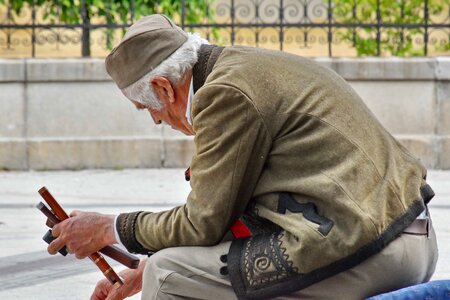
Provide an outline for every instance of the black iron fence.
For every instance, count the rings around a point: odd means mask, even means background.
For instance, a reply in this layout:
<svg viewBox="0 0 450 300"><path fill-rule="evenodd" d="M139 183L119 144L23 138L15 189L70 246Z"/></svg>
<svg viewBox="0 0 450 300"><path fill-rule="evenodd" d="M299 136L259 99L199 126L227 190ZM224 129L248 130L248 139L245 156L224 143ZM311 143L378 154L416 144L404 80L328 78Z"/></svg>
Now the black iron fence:
<svg viewBox="0 0 450 300"><path fill-rule="evenodd" d="M197 31L213 42L225 45L239 44L278 49L310 55L326 55L330 56L349 55L398 55L402 56L429 55L450 55L450 0L216 0L206 5L202 18L197 18L197 22L189 21L193 13L190 9L189 1L181 0L179 4L179 11L172 16L180 26L189 31ZM105 52L118 42L125 29L135 21L135 0L130 0L126 17L118 21L116 17L96 17L89 14L90 9L84 0L78 0L79 17L77 22L60 22L56 17L49 21L34 0L18 14L14 9L12 0L3 0L0 12L0 54L20 48L28 53L23 56L38 57L37 48L48 47L54 50L78 47L82 56L91 56L93 47L101 47ZM58 16L58 1L54 1L53 13ZM98 50L96 55L103 55Z"/></svg>

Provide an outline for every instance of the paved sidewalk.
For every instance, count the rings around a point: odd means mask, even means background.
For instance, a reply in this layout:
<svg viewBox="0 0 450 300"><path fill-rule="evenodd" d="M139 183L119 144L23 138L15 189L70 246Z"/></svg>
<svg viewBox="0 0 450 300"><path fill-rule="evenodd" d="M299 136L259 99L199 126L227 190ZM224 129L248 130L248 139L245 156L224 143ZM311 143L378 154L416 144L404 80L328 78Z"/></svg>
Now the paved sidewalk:
<svg viewBox="0 0 450 300"><path fill-rule="evenodd" d="M102 278L101 274L89 260L78 261L72 257L51 256L46 253L46 244L40 239L46 231L45 218L34 206L41 200L37 192L44 184L68 211L75 209L117 214L121 212L140 210L160 211L183 203L189 192L189 184L184 181L184 169L140 169L116 171L103 170L48 172L0 172L0 299L89 299L96 282ZM450 279L450 171L429 171L429 181L437 195L431 202L430 208L438 238L440 253L440 259L433 279ZM112 261L113 266L118 272L124 268ZM135 295L132 299L139 299L139 295Z"/></svg>

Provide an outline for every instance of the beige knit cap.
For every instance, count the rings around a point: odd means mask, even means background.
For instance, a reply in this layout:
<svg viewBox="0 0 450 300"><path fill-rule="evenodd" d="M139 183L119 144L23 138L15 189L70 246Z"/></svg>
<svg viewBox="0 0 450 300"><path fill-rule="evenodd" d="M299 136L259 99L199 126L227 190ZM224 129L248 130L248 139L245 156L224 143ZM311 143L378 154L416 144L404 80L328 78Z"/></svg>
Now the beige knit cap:
<svg viewBox="0 0 450 300"><path fill-rule="evenodd" d="M158 66L162 62L174 52L187 40L188 36L181 28L177 26L167 17L163 15L156 14L141 18L129 28L119 45L112 50L105 60L106 69L108 73L116 83L119 88L122 89L130 85Z"/></svg>

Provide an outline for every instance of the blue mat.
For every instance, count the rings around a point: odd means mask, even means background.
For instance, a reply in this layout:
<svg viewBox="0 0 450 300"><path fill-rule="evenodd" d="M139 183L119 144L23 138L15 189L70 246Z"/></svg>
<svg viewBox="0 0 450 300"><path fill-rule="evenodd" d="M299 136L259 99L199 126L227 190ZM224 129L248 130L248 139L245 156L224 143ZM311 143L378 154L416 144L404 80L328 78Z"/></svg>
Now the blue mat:
<svg viewBox="0 0 450 300"><path fill-rule="evenodd" d="M450 300L450 280L439 280L437 281L430 281L430 282L408 287L395 291L375 296L367 299L368 300L433 300Z"/></svg>

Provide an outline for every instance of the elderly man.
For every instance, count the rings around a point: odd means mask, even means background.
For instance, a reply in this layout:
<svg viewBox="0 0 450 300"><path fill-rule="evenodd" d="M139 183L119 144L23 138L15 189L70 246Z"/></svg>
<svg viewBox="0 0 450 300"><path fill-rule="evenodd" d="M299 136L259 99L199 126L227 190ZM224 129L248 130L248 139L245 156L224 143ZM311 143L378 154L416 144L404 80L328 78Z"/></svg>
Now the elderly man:
<svg viewBox="0 0 450 300"><path fill-rule="evenodd" d="M304 58L280 52L244 47L220 47L206 44L196 35L186 34L163 15L152 15L142 19L130 27L122 41L106 59L106 69L123 93L138 109L148 111L156 124L164 122L187 135L193 135L196 148L191 165L191 191L185 205L158 213L140 211L112 216L92 213L74 212L68 220L55 226L54 233L58 237L49 247L49 252L54 253L65 244L80 259L108 244L120 242L131 252L151 255L138 269L123 272L125 286L111 286L106 280L99 282L91 299L121 299L142 290L142 299L257 299L278 297L330 299L358 299L429 280L437 262L437 245L425 206L434 194L426 182L426 169L385 130L346 82L332 71Z"/></svg>

